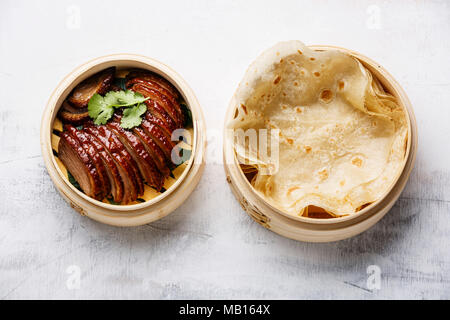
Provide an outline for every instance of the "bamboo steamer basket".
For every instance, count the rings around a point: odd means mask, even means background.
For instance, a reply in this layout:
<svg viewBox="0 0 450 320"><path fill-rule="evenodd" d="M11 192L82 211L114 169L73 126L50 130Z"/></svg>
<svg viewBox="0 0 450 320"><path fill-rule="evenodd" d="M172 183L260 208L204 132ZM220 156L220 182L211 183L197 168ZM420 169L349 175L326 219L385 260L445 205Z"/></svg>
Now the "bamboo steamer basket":
<svg viewBox="0 0 450 320"><path fill-rule="evenodd" d="M272 206L255 191L243 173L237 161L233 147L233 136L227 129L227 123L235 117L236 105L229 105L225 119L223 154L226 179L233 193L246 213L260 225L282 236L299 241L312 242L332 242L352 237L370 228L376 223L391 209L403 190L409 177L415 161L418 141L417 125L413 109L407 95L397 82L384 68L374 61L359 53L339 47L321 45L309 46L315 51L334 50L339 50L356 58L380 81L387 91L396 97L407 114L408 128L408 138L406 152L402 170L389 189L382 198L354 214L337 218L323 219L295 216L290 215Z"/></svg>
<svg viewBox="0 0 450 320"><path fill-rule="evenodd" d="M42 117L40 137L42 154L49 174L57 189L73 208L82 215L103 223L116 226L136 226L146 224L164 217L181 205L192 192L198 183L203 172L206 143L206 131L204 117L198 101L188 84L172 69L160 62L144 56L131 54L115 54L97 58L78 67L65 77L58 85L52 94L47 104ZM52 133L57 113L63 101L77 84L94 74L104 69L115 65L119 70L129 68L139 68L153 71L168 80L176 87L183 97L191 112L193 125L191 140L191 153L190 158L186 163L185 168L166 191L142 203L127 205L115 205L99 201L89 197L74 187L63 173L53 153L52 142Z"/></svg>

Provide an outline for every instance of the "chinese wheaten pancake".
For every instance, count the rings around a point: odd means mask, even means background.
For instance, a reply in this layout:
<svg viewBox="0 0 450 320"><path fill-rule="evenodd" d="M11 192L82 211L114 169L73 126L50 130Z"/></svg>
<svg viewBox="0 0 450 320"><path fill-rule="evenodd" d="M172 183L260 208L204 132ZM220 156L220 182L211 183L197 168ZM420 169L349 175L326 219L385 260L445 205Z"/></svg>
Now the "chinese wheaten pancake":
<svg viewBox="0 0 450 320"><path fill-rule="evenodd" d="M246 174L251 173L251 185L271 205L286 213L294 215L306 215L308 208L318 208L334 216L351 214L380 199L391 187L401 172L404 164L408 128L405 111L395 97L386 92L379 82L356 58L337 50L313 51L298 41L281 42L266 51L249 67L232 100L237 109L235 118L227 125L230 130L246 132L250 129L266 129L270 138L265 152L261 152L261 137L256 147L246 139L234 139L234 147L237 158Z"/></svg>

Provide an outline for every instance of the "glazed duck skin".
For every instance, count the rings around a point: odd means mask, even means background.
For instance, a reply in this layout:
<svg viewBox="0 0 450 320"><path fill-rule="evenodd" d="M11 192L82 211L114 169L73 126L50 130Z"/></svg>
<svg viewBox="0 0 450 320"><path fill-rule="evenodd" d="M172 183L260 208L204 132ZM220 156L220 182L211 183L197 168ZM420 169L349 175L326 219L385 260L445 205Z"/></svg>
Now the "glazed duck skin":
<svg viewBox="0 0 450 320"><path fill-rule="evenodd" d="M131 166L127 160L123 157L122 152L123 146L122 144L118 145L114 139L112 139L99 130L99 126L89 125L84 127L84 129L96 138L105 148L109 153L114 160L120 173L124 186L124 193L122 203L125 204L136 200L138 195L138 189L137 184L133 170Z"/></svg>
<svg viewBox="0 0 450 320"><path fill-rule="evenodd" d="M77 108L73 107L66 99L63 104L59 113L60 118L66 122L74 124L78 124L81 123L86 120L89 119L89 113L87 108Z"/></svg>
<svg viewBox="0 0 450 320"><path fill-rule="evenodd" d="M151 112L147 112L144 116L144 119L153 124L159 127L166 138L167 141L172 141L172 134L174 130L168 130L168 129L160 119L154 116ZM172 144L172 149L174 145L175 144Z"/></svg>
<svg viewBox="0 0 450 320"><path fill-rule="evenodd" d="M157 84L166 90L172 95L175 100L179 100L179 94L177 89L168 81L162 77L152 72L143 70L133 70L127 75L126 80L127 82L131 82L134 78L139 78L142 80L158 83Z"/></svg>
<svg viewBox="0 0 450 320"><path fill-rule="evenodd" d="M105 166L107 175L109 179L111 187L111 194L113 199L116 203L120 203L123 199L124 193L124 188L122 178L119 170L113 158L105 148L94 136L90 134L87 130L83 129L83 131L90 142L95 148L102 158Z"/></svg>
<svg viewBox="0 0 450 320"><path fill-rule="evenodd" d="M90 77L79 84L74 88L69 97L68 100L74 107L81 108L86 108L91 97L96 93L102 95L109 91L114 79L116 67L111 67L100 72Z"/></svg>
<svg viewBox="0 0 450 320"><path fill-rule="evenodd" d="M138 77L134 78L133 78L127 82L127 88L131 88L136 84L145 87L149 89L155 90L161 94L170 101L170 102L174 108L174 109L177 113L177 115L181 122L182 124L184 121L184 115L180 107L180 105L177 99L173 96L171 92L167 90L156 82L154 81L148 81Z"/></svg>
<svg viewBox="0 0 450 320"><path fill-rule="evenodd" d="M140 127L133 128L133 133L140 139L147 151L152 157L158 169L164 178L167 178L170 174L170 170L166 162L167 161L163 152L158 146L152 138Z"/></svg>
<svg viewBox="0 0 450 320"><path fill-rule="evenodd" d="M125 146L114 132L109 128L105 125L100 125L102 126L98 126L99 131L103 136L107 137L109 141L113 141L115 145L119 146L120 150L120 153L124 159L128 162L133 174L134 179L136 186L137 196L143 195L144 187L141 174L140 173L136 163L132 156L130 154Z"/></svg>
<svg viewBox="0 0 450 320"><path fill-rule="evenodd" d="M111 191L111 185L109 181L103 161L100 155L97 151L95 147L91 144L90 140L83 131L77 129L71 125L65 125L64 128L68 133L72 135L73 138L77 139L80 144L85 150L88 155L95 166L99 175L102 186L103 194L102 192L103 197L108 196Z"/></svg>
<svg viewBox="0 0 450 320"><path fill-rule="evenodd" d="M164 126L168 132L172 132L176 129L180 127L160 104L153 100L150 99L145 101L145 103L147 106L148 111L152 113L155 117L159 118L164 124ZM145 96L146 92L143 86L139 85L135 85L130 89L132 90L139 93L143 94Z"/></svg>
<svg viewBox="0 0 450 320"><path fill-rule="evenodd" d="M147 80L144 78L138 77L130 79L126 82L126 86L127 88L131 88L134 84L139 84L158 91L170 100L175 107L178 103L177 102L177 98L175 98L171 92L167 90L155 81Z"/></svg>
<svg viewBox="0 0 450 320"><path fill-rule="evenodd" d="M143 118L141 126L143 130L153 139L158 146L163 152L165 156L166 160L166 164L171 168L175 166L171 159L171 153L174 146L171 140L167 138L161 129L156 125L150 122Z"/></svg>
<svg viewBox="0 0 450 320"><path fill-rule="evenodd" d="M139 84L137 85L133 86L133 88L138 88L140 93L145 97L147 97L159 104L167 113L177 125L177 129L178 128L182 127L183 123L183 119L181 117L181 110L177 110L175 106L171 103L169 99L155 89Z"/></svg>
<svg viewBox="0 0 450 320"><path fill-rule="evenodd" d="M135 161L139 169L142 176L148 184L155 187L158 191L162 189L163 179L164 179L158 170L152 158L147 151L144 146L142 142L130 131L123 129L120 125L121 116L116 115L115 120L107 124L107 125L119 138Z"/></svg>
<svg viewBox="0 0 450 320"><path fill-rule="evenodd" d="M79 142L68 133L66 132L62 132L60 138L58 149L59 150L58 154L61 161L65 164L67 169L74 177L79 184L84 193L90 197L99 200L103 199L103 193L100 178L95 166L89 156Z"/></svg>
<svg viewBox="0 0 450 320"><path fill-rule="evenodd" d="M181 109L179 103L180 95L177 89L169 82L160 76L154 73L140 70L141 71L133 71L128 74L126 80L126 88L132 88L134 84L138 84L157 91L165 97L170 100L177 114L180 121L179 125L182 125L184 122L184 114Z"/></svg>

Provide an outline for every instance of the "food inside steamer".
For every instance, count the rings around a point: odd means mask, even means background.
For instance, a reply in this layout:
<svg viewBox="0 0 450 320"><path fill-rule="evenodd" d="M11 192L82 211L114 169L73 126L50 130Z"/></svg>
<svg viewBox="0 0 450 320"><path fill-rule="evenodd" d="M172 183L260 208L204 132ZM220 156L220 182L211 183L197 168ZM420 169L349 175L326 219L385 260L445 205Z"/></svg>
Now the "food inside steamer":
<svg viewBox="0 0 450 320"><path fill-rule="evenodd" d="M186 154L190 155L190 146L185 144L180 152L185 154L182 163L172 161L172 153L179 141L172 141L172 134L176 129L185 128L191 133L192 123L190 112L177 89L168 81L155 73L141 69L123 70L118 71L113 67L93 75L76 86L63 103L56 119L52 139L55 156L61 169L65 170L70 182L88 196L98 200L115 204L129 204L143 202L165 191L182 173L186 165ZM117 78L116 73L122 76Z"/></svg>
<svg viewBox="0 0 450 320"><path fill-rule="evenodd" d="M236 108L236 116L227 126L232 130L264 129L277 132L278 144L277 170L266 172L275 164L270 156L273 151L269 142L269 153L258 149L260 138L256 147L250 145L247 140L234 139L234 149L243 172L258 194L272 206L290 215L318 218L330 218L353 214L382 198L400 174L406 157L407 131L406 113L395 97L388 93L380 83L356 58L337 50L314 51L297 41L280 43L263 53L249 68L232 101Z"/></svg>

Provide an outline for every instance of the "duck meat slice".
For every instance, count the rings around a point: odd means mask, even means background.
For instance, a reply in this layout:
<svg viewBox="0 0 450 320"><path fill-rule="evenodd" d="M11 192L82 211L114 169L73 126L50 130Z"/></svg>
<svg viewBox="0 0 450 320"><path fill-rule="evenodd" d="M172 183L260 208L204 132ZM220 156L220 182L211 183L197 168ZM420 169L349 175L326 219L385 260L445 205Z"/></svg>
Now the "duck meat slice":
<svg viewBox="0 0 450 320"><path fill-rule="evenodd" d="M111 131L101 130L103 126L85 125L84 129L98 140L105 148L114 160L121 176L124 186L124 191L122 203L126 204L135 201L138 196L138 187L135 175L132 166L124 155L124 152L128 154L123 145Z"/></svg>
<svg viewBox="0 0 450 320"><path fill-rule="evenodd" d="M143 80L140 78L134 78L128 82L131 84L136 84L140 86L146 87L146 88L155 90L161 94L168 99L176 111L180 120L182 125L184 122L184 114L182 110L181 109L179 102L166 90L160 86L156 83Z"/></svg>
<svg viewBox="0 0 450 320"><path fill-rule="evenodd" d="M164 155L166 160L166 164L171 168L175 166L171 159L171 152L175 145L172 142L163 132L158 126L152 123L145 119L143 119L140 127L149 135L162 151Z"/></svg>
<svg viewBox="0 0 450 320"><path fill-rule="evenodd" d="M59 112L59 116L63 121L68 122L74 124L79 124L89 118L89 113L87 108L76 108L71 105L66 99L63 103Z"/></svg>
<svg viewBox="0 0 450 320"><path fill-rule="evenodd" d="M152 158L147 151L144 146L142 142L130 131L123 129L120 125L121 115L115 115L114 120L107 124L108 128L114 132L124 145L136 163L142 176L149 185L155 187L158 191L161 189L164 179L161 174L158 170Z"/></svg>
<svg viewBox="0 0 450 320"><path fill-rule="evenodd" d="M163 152L160 148L150 136L140 127L136 127L132 129L135 135L140 139L147 151L152 157L156 165L163 177L163 179L167 178L170 174L170 170L166 162L166 158Z"/></svg>
<svg viewBox="0 0 450 320"><path fill-rule="evenodd" d="M165 129L169 132L171 133L172 132L179 127L177 124L169 115L158 103L153 100L150 99L145 101L148 111L161 120L164 124ZM134 86L136 87L133 87L133 91L141 93L139 87Z"/></svg>
<svg viewBox="0 0 450 320"><path fill-rule="evenodd" d="M122 202L124 194L124 188L123 184L122 175L127 174L124 172L120 173L121 168L116 165L116 163L111 155L105 148L97 139L94 135L90 134L87 130L83 129L83 131L90 142L94 146L96 150L100 155L104 164L108 178L110 182L111 190L111 194L113 198L114 202L118 203Z"/></svg>
<svg viewBox="0 0 450 320"><path fill-rule="evenodd" d="M83 147L80 144L72 135L67 132L61 132L58 150L58 156L67 169L73 176L80 186L83 192L88 196L98 200L103 200L103 194L102 187L99 175L95 166Z"/></svg>
<svg viewBox="0 0 450 320"><path fill-rule="evenodd" d="M147 108L147 111L144 116L147 120L158 125L168 137L171 137L173 132L174 131L178 128L169 128L165 122L159 117L157 113L153 112L153 110L149 110L149 108Z"/></svg>
<svg viewBox="0 0 450 320"><path fill-rule="evenodd" d="M150 112L146 112L144 115L144 118L151 123L159 127L166 138L165 140L172 141L172 134L174 130L173 131L169 131L167 127L165 125L160 119L156 117Z"/></svg>
<svg viewBox="0 0 450 320"><path fill-rule="evenodd" d="M73 138L77 139L80 144L85 150L91 159L95 166L99 175L103 191L103 198L109 195L111 191L111 186L109 180L107 176L106 169L104 165L101 157L94 146L90 142L88 138L85 133L77 129L73 126L67 123L64 127L65 131L72 135Z"/></svg>
<svg viewBox="0 0 450 320"><path fill-rule="evenodd" d="M134 78L139 78L143 80L154 82L158 84L161 87L168 91L173 96L175 100L179 100L179 93L177 89L168 81L164 78L156 73L145 70L139 69L141 70L133 70L127 75L126 80L127 82L132 80Z"/></svg>
<svg viewBox="0 0 450 320"><path fill-rule="evenodd" d="M74 107L82 108L86 108L91 97L96 93L102 95L106 93L109 89L114 79L115 71L116 67L110 67L86 79L76 86L71 93L68 100Z"/></svg>
<svg viewBox="0 0 450 320"><path fill-rule="evenodd" d="M178 128L182 127L183 121L179 113L167 97L166 97L155 89L145 86L141 84L136 84L132 87L138 90L134 90L140 93L145 97L151 99L157 103L163 108L176 124Z"/></svg>
<svg viewBox="0 0 450 320"><path fill-rule="evenodd" d="M143 179L140 173L137 165L133 158L127 150L127 149L123 144L116 134L109 128L105 125L99 126L99 131L109 138L109 139L113 139L116 144L121 146L121 153L126 160L130 165L133 172L133 175L135 179L137 188L137 196L143 195L144 189Z"/></svg>
<svg viewBox="0 0 450 320"><path fill-rule="evenodd" d="M127 80L126 85L127 88L131 88L134 84L140 84L154 89L158 91L169 99L174 105L178 105L177 99L171 92L167 90L155 81L152 80L144 77L135 77Z"/></svg>
<svg viewBox="0 0 450 320"><path fill-rule="evenodd" d="M185 117L184 113L181 108L179 103L180 95L178 90L169 82L160 76L156 74L150 72L140 71L133 71L127 75L125 87L132 88L134 84L140 84L156 90L162 94L169 99L172 104L177 112L180 119L181 123L184 123Z"/></svg>
<svg viewBox="0 0 450 320"><path fill-rule="evenodd" d="M162 120L165 119L160 117L161 113L155 110L154 106L157 106L158 104L151 100L148 100L144 102L148 103L147 104L147 113L146 111L145 116L149 121L153 122L159 126L169 137L172 136L172 132L176 130L176 126L168 126L166 121Z"/></svg>

